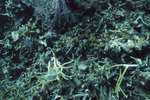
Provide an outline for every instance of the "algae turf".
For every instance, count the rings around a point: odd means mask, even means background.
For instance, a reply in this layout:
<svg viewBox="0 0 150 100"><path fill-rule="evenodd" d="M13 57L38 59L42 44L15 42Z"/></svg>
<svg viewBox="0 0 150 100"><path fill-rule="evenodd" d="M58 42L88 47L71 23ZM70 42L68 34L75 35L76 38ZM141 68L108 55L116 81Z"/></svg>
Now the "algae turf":
<svg viewBox="0 0 150 100"><path fill-rule="evenodd" d="M0 74L0 99L5 100L55 100L59 99L64 100L115 100L146 100L150 99L149 91L150 75L150 27L149 0L73 0L18 0L1 0L0 3Z"/></svg>

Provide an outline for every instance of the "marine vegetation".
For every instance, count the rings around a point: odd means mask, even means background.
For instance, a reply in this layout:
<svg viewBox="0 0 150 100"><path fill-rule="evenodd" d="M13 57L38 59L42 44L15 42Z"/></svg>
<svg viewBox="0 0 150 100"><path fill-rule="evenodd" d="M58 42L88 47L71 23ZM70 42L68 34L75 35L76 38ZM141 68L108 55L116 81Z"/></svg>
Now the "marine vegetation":
<svg viewBox="0 0 150 100"><path fill-rule="evenodd" d="M0 77L0 100L149 100L150 98L150 30L150 0L0 0Z"/></svg>

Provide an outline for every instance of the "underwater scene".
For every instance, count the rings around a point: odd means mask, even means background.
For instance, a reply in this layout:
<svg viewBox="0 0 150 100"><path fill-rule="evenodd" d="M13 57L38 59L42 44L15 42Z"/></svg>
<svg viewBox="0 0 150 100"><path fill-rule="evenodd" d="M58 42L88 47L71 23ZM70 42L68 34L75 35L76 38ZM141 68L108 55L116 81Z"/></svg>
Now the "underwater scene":
<svg viewBox="0 0 150 100"><path fill-rule="evenodd" d="M0 0L0 100L150 100L150 0Z"/></svg>

